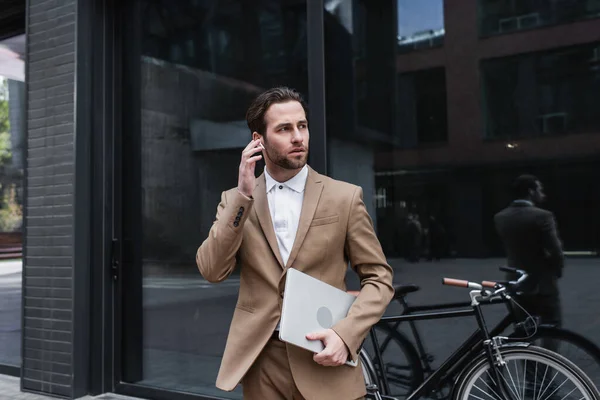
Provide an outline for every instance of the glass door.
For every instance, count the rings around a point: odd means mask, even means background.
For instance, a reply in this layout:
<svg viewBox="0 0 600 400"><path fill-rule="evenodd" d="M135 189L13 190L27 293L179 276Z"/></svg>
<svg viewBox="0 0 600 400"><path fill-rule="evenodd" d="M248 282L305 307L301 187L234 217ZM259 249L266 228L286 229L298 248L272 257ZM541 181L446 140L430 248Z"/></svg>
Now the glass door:
<svg viewBox="0 0 600 400"><path fill-rule="evenodd" d="M274 0L257 1L138 0L126 21L125 68L122 86L126 97L123 110L123 132L119 142L120 183L119 241L114 245L120 250L119 308L120 338L118 347L121 388L129 393L157 393L169 397L182 393L201 396L240 399L241 389L228 394L214 387L239 287L239 274L220 284L210 284L201 277L195 262L196 251L211 227L222 191L236 186L240 152L252 138L245 121L246 107L258 93L273 86L286 85L308 95L306 2Z"/></svg>

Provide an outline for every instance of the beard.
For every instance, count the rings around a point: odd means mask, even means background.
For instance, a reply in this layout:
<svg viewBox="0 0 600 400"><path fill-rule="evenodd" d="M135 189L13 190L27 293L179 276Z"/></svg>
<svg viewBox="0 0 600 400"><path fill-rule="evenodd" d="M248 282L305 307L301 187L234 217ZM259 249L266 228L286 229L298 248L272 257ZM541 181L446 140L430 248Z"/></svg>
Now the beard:
<svg viewBox="0 0 600 400"><path fill-rule="evenodd" d="M279 167L284 169L291 170L299 169L305 166L307 162L308 154L308 149L303 144L304 153L300 156L301 155L294 156L291 158L285 154L281 153L274 149L270 147L266 139L266 137L264 142L266 155L269 160Z"/></svg>

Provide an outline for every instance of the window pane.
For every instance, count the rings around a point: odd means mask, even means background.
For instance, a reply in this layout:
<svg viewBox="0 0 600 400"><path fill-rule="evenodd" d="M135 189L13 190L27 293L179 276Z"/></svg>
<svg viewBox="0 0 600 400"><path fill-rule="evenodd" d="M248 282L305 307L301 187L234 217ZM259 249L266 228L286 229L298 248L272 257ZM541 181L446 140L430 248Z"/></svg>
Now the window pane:
<svg viewBox="0 0 600 400"><path fill-rule="evenodd" d="M484 101L486 105L487 127L486 133L488 137L506 137L510 138L598 131L600 127L600 114L596 113L597 105L596 93L600 93L600 42L577 46L542 52L489 60L482 62L482 73L484 85Z"/></svg>
<svg viewBox="0 0 600 400"><path fill-rule="evenodd" d="M479 0L480 14L480 31L482 35L489 35L500 34L558 24L600 16L600 0L570 0L548 1L526 0Z"/></svg>
<svg viewBox="0 0 600 400"><path fill-rule="evenodd" d="M446 101L446 84L444 67L416 72L401 74L398 83L398 106L399 128L403 142L403 147L411 147L418 145L445 142L447 138Z"/></svg>
<svg viewBox="0 0 600 400"><path fill-rule="evenodd" d="M593 305L600 300L596 285L600 272L597 267L600 242L600 174L600 126L598 104L600 60L597 31L582 29L575 23L541 29L535 40L525 40L533 36L522 32L487 40L479 39L477 1L446 1L444 7L444 51L413 51L399 55L390 40L392 24L400 27L423 23L419 13L405 14L408 22L401 20L401 3L396 14L394 2L376 2L368 0L333 1L325 10L325 32L328 175L362 186L366 206L398 284L415 283L422 289L407 296L410 305L468 301L468 292L442 287L439 279L447 275L476 281L506 279L498 267L509 262L507 252L495 228L494 215L512 204L511 182L522 173L535 174L543 184L548 199L538 206L553 212L566 256L563 277L558 280L564 325L600 344L600 325L595 322L597 313ZM473 319L418 321L417 325L427 354L432 357L436 367L476 328ZM485 308L489 327L506 315L504 307ZM360 287L355 273L349 272L346 280L352 289ZM575 3L558 1L517 1L512 4ZM395 302L387 309L390 315L403 309ZM403 2L408 7L420 8L421 0ZM412 339L410 328L402 324L400 330ZM593 367L593 363L580 364L581 368Z"/></svg>
<svg viewBox="0 0 600 400"><path fill-rule="evenodd" d="M141 89L141 158L142 226L138 228L142 236L143 302L142 367L137 374L130 373L125 379L145 385L230 398L241 398L241 389L228 394L214 387L239 289L239 269L225 282L212 285L202 278L194 262L196 250L209 233L222 192L236 185L241 151L252 138L245 121L245 112L250 102L258 93L274 85L286 84L307 95L306 2L262 1L141 1L142 28Z"/></svg>
<svg viewBox="0 0 600 400"><path fill-rule="evenodd" d="M21 311L22 249L22 223L24 149L25 133L25 91L24 72L25 34L0 41L0 364L21 366Z"/></svg>
<svg viewBox="0 0 600 400"><path fill-rule="evenodd" d="M445 32L444 25L444 0L422 0L418 1L410 0L397 0L398 30L398 48L401 53L440 46L443 44Z"/></svg>

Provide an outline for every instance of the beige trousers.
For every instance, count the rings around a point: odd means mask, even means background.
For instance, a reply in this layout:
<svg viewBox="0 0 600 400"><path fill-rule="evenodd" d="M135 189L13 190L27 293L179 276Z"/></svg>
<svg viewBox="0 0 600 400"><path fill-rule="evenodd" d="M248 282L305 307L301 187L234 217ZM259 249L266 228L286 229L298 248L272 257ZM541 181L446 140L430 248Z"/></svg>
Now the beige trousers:
<svg viewBox="0 0 600 400"><path fill-rule="evenodd" d="M295 384L291 372L285 343L271 338L255 362L243 378L242 383L244 400L305 400Z"/></svg>

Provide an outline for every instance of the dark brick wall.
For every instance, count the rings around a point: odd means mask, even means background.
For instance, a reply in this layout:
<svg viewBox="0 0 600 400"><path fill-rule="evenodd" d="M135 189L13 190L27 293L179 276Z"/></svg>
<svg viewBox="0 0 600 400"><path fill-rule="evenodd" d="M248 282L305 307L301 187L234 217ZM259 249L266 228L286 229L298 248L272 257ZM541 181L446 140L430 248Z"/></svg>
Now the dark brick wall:
<svg viewBox="0 0 600 400"><path fill-rule="evenodd" d="M73 244L74 184L74 124L75 107L74 100L76 45L76 0L29 0L27 17L28 141L27 145L26 220L26 251L23 288L24 299L23 308L24 323L22 384L24 390L42 392L62 396L73 397Z"/></svg>

